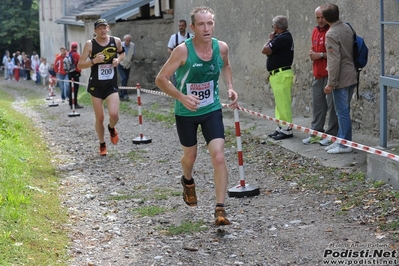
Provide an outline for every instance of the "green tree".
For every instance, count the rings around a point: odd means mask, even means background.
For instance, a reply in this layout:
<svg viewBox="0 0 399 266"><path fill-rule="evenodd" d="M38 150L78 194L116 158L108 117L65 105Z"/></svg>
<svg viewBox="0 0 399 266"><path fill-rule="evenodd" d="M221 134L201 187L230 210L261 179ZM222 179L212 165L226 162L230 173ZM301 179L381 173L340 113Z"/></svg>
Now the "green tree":
<svg viewBox="0 0 399 266"><path fill-rule="evenodd" d="M9 50L11 54L17 50L24 51L29 54L34 50L38 51L40 47L39 20L39 0L0 0L0 50L3 54L5 50Z"/></svg>

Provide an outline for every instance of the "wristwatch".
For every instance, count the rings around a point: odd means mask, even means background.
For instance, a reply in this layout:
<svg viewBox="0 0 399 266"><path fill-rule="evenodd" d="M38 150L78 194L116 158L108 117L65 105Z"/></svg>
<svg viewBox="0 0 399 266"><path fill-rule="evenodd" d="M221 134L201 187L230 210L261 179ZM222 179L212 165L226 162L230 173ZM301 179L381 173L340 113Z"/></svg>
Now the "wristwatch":
<svg viewBox="0 0 399 266"><path fill-rule="evenodd" d="M324 58L324 53L320 53L321 58Z"/></svg>

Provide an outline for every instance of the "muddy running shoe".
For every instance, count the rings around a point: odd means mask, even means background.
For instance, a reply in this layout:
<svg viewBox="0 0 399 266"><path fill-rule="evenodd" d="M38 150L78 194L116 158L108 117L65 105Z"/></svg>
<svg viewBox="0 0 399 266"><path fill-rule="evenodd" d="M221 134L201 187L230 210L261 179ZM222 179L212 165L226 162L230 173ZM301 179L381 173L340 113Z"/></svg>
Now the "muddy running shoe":
<svg viewBox="0 0 399 266"><path fill-rule="evenodd" d="M190 185L185 184L184 180L184 176L182 176L181 179L181 183L183 187L183 199L186 204L192 207L196 206L197 204L197 198L195 190L195 185L194 183Z"/></svg>
<svg viewBox="0 0 399 266"><path fill-rule="evenodd" d="M231 224L229 220L226 218L226 214L225 209L224 207L217 207L216 206L214 215L215 219L215 225L218 226L225 225L229 225Z"/></svg>
<svg viewBox="0 0 399 266"><path fill-rule="evenodd" d="M106 145L100 145L100 156L106 156L107 154L107 152Z"/></svg>
<svg viewBox="0 0 399 266"><path fill-rule="evenodd" d="M117 144L119 140L118 133L115 127L112 130L108 124L108 130L110 134L110 139L112 143L112 144L116 145Z"/></svg>

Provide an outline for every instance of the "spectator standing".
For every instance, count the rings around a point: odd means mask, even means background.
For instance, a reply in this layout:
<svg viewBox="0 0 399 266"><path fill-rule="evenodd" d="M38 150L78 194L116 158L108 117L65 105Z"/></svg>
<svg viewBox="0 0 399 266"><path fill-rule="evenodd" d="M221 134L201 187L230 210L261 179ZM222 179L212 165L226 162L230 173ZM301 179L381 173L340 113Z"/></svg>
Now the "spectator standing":
<svg viewBox="0 0 399 266"><path fill-rule="evenodd" d="M357 83L357 75L353 57L353 50L354 44L353 31L347 24L342 22L339 17L339 9L337 5L329 3L321 6L323 16L330 27L326 35L326 48L328 52L327 68L329 74L327 84L324 90L326 94L332 94L339 125L337 137L351 141L352 139L352 123L350 115L350 106L353 93ZM329 154L346 153L351 152L353 148L335 142L325 148Z"/></svg>
<svg viewBox="0 0 399 266"><path fill-rule="evenodd" d="M327 64L327 56L325 44L325 36L329 28L329 27L322 14L321 8L320 6L316 8L315 13L316 20L318 25L313 30L311 40L311 48L309 54L311 60L313 64L313 71L314 79L312 83L312 101L313 119L311 123L311 129L321 132L324 132L324 127L327 114L329 114L328 122L328 126L325 133L331 135L336 136L338 131L338 122L333 102L332 95L324 93L324 88L327 84L328 77ZM301 141L305 144L313 143L318 140L316 136L311 135ZM330 141L326 138L320 140L319 144L323 146L328 146Z"/></svg>
<svg viewBox="0 0 399 266"><path fill-rule="evenodd" d="M124 42L123 40L122 45L124 48L125 52L125 56L120 63L117 68L121 79L121 86L127 86L127 83L129 78L131 66L134 58L135 52L135 44L131 42L131 35L128 34L124 36ZM120 100L124 100L126 101L129 99L127 90L125 89L121 89L120 88L119 93Z"/></svg>
<svg viewBox="0 0 399 266"><path fill-rule="evenodd" d="M190 38L193 35L186 31L187 26L186 21L186 20L181 19L178 23L179 32L175 33L176 34L171 35L168 43L168 51L169 55L170 55L175 47L182 43L186 40Z"/></svg>
<svg viewBox="0 0 399 266"><path fill-rule="evenodd" d="M9 58L8 56L7 63L8 79L13 80L13 72L15 65L14 66L14 61L10 56Z"/></svg>
<svg viewBox="0 0 399 266"><path fill-rule="evenodd" d="M74 99L75 109L82 108L84 107L82 106L77 103L78 101L78 96L79 86L78 82L80 81L81 71L77 66L80 59L80 55L77 51L78 45L76 42L72 42L70 51L68 55L70 56L72 60L72 64L74 64L75 68L74 72L69 72L68 74L69 80L74 80L74 96L72 99L72 89L69 89L69 105L72 110L72 100Z"/></svg>
<svg viewBox="0 0 399 266"><path fill-rule="evenodd" d="M21 63L19 59L20 53L20 51L17 51L14 56L13 58L14 62L14 78L17 82L18 80L19 82L20 74Z"/></svg>
<svg viewBox="0 0 399 266"><path fill-rule="evenodd" d="M4 71L4 76L5 80L8 80L9 78L7 67L8 65L8 59L10 56L10 54L8 50L6 50L4 55L3 58L2 62Z"/></svg>
<svg viewBox="0 0 399 266"><path fill-rule="evenodd" d="M60 53L56 58L54 64L57 78L61 93L61 97L63 104L65 101L67 97L68 99L69 95L69 84L68 75L64 69L64 66L63 61L66 56L67 51L65 47L60 47Z"/></svg>
<svg viewBox="0 0 399 266"><path fill-rule="evenodd" d="M25 73L26 77L26 80L31 80L31 69L32 71L31 65L31 61L29 55L27 55L25 54L23 58L25 69L26 75Z"/></svg>
<svg viewBox="0 0 399 266"><path fill-rule="evenodd" d="M25 52L22 52L19 56L18 58L20 62L20 73L21 77L25 80L27 79L26 76L27 74L25 66L25 61L24 59L26 55Z"/></svg>
<svg viewBox="0 0 399 266"><path fill-rule="evenodd" d="M119 139L118 133L115 126L119 120L119 100L117 76L116 70L119 63L124 58L125 54L121 42L119 38L108 35L109 29L108 22L104 19L97 19L94 24L94 30L96 37L90 40L86 41L81 57L78 64L78 69L85 69L91 67L91 72L88 85L87 90L90 95L95 116L95 128L100 144L100 156L106 156L107 152L105 140L104 115L104 100L107 104L109 119L108 130L110 134L111 143L115 145L118 143Z"/></svg>
<svg viewBox="0 0 399 266"><path fill-rule="evenodd" d="M37 55L39 59L40 57L35 50L34 52L33 50L30 60L31 58L31 63L34 59L35 55Z"/></svg>
<svg viewBox="0 0 399 266"><path fill-rule="evenodd" d="M50 64L49 73L52 77L56 77L56 73L54 69L54 64L52 64L54 63Z"/></svg>
<svg viewBox="0 0 399 266"><path fill-rule="evenodd" d="M196 35L192 38L188 39L173 50L168 60L156 77L156 85L163 91L175 99L175 114L177 131L183 151L183 155L181 159L182 171L181 183L183 187L183 199L188 206L197 206L197 200L193 172L194 165L197 155L197 131L200 124L208 149L214 170L214 182L216 198L216 204L214 214L214 225L229 225L230 221L226 218L225 201L228 179L228 173L224 153L225 136L224 132L223 117L221 109L220 96L218 81L221 73L223 75L228 91L228 96L232 101L230 106L237 109L237 93L233 90L231 64L230 64L227 44L212 37L214 30L214 11L208 7L196 7L191 14L191 28ZM168 80L176 72L177 88Z"/></svg>
<svg viewBox="0 0 399 266"><path fill-rule="evenodd" d="M44 89L46 89L48 84L49 72L49 67L50 67L46 59L47 58L42 58L39 68L39 70L41 78L42 84L44 87Z"/></svg>
<svg viewBox="0 0 399 266"><path fill-rule="evenodd" d="M39 58L38 55L35 55L31 64L33 72L34 80L36 85L40 85L41 83L41 79L40 72L39 67L40 69L40 63L41 63Z"/></svg>
<svg viewBox="0 0 399 266"><path fill-rule="evenodd" d="M267 56L266 68L270 75L269 78L270 85L275 99L275 118L290 123L292 122L291 95L294 74L291 67L294 55L294 44L292 36L288 29L288 19L284 16L280 15L273 18L272 23L273 32L269 33L269 39L262 48L262 53ZM284 126L280 124L273 133L267 135L275 140L280 140L293 137L292 127Z"/></svg>
<svg viewBox="0 0 399 266"><path fill-rule="evenodd" d="M169 55L172 53L173 49L183 42L191 37L193 35L186 31L187 25L186 20L181 19L178 23L179 32L175 33L176 34L171 35L168 43L168 51ZM176 79L175 75L176 74L172 75L171 80L174 85L176 85Z"/></svg>

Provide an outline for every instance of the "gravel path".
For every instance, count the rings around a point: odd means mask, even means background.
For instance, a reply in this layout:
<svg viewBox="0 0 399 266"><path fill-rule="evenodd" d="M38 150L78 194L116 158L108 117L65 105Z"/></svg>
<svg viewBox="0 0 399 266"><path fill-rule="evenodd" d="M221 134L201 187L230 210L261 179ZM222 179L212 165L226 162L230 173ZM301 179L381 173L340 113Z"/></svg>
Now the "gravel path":
<svg viewBox="0 0 399 266"><path fill-rule="evenodd" d="M204 140L200 138L198 157L195 167L198 201L198 206L194 208L187 207L182 200L180 180L180 162L181 151L174 126L158 122L144 121L143 127L145 135L153 140L151 144L134 145L131 140L140 135L138 118L123 112L117 126L121 141L114 147L107 138L109 156L103 157L98 156L98 141L94 129L94 117L91 107L79 108L80 117L68 117L70 110L68 104L61 104L57 107L48 107L45 90L26 81L15 83L2 81L0 86L17 97L15 107L28 114L43 132L43 137L47 141L60 177L60 188L63 204L69 213L69 223L65 228L70 232L71 242L69 250L71 256L70 265L277 265L325 265L323 255L326 250L342 251L345 247L355 250L365 249L366 245L377 244L388 250L391 243L385 238L377 239L375 225L363 222L366 215L373 215L355 207L341 216L341 206L336 202L337 195L320 190L305 189L289 177L296 175L309 175L309 179L333 179L345 170L338 169L325 173L320 162L314 159L306 159L258 136L243 134L246 182L259 187L261 195L247 198L227 198L227 214L233 225L219 228L213 226L214 192L212 171ZM239 179L236 148L233 140L226 145L226 156L230 173L229 188L236 186ZM23 104L24 98L8 86L24 87L43 97L42 103L27 110ZM199 232L173 235L167 234L167 229L185 222L203 223ZM161 96L146 94L143 98L143 106L157 105L168 110L171 100ZM147 208L162 207L166 212L152 216L142 216L138 211ZM125 104L136 110L135 100ZM226 119L232 119L232 112L225 110Z"/></svg>

